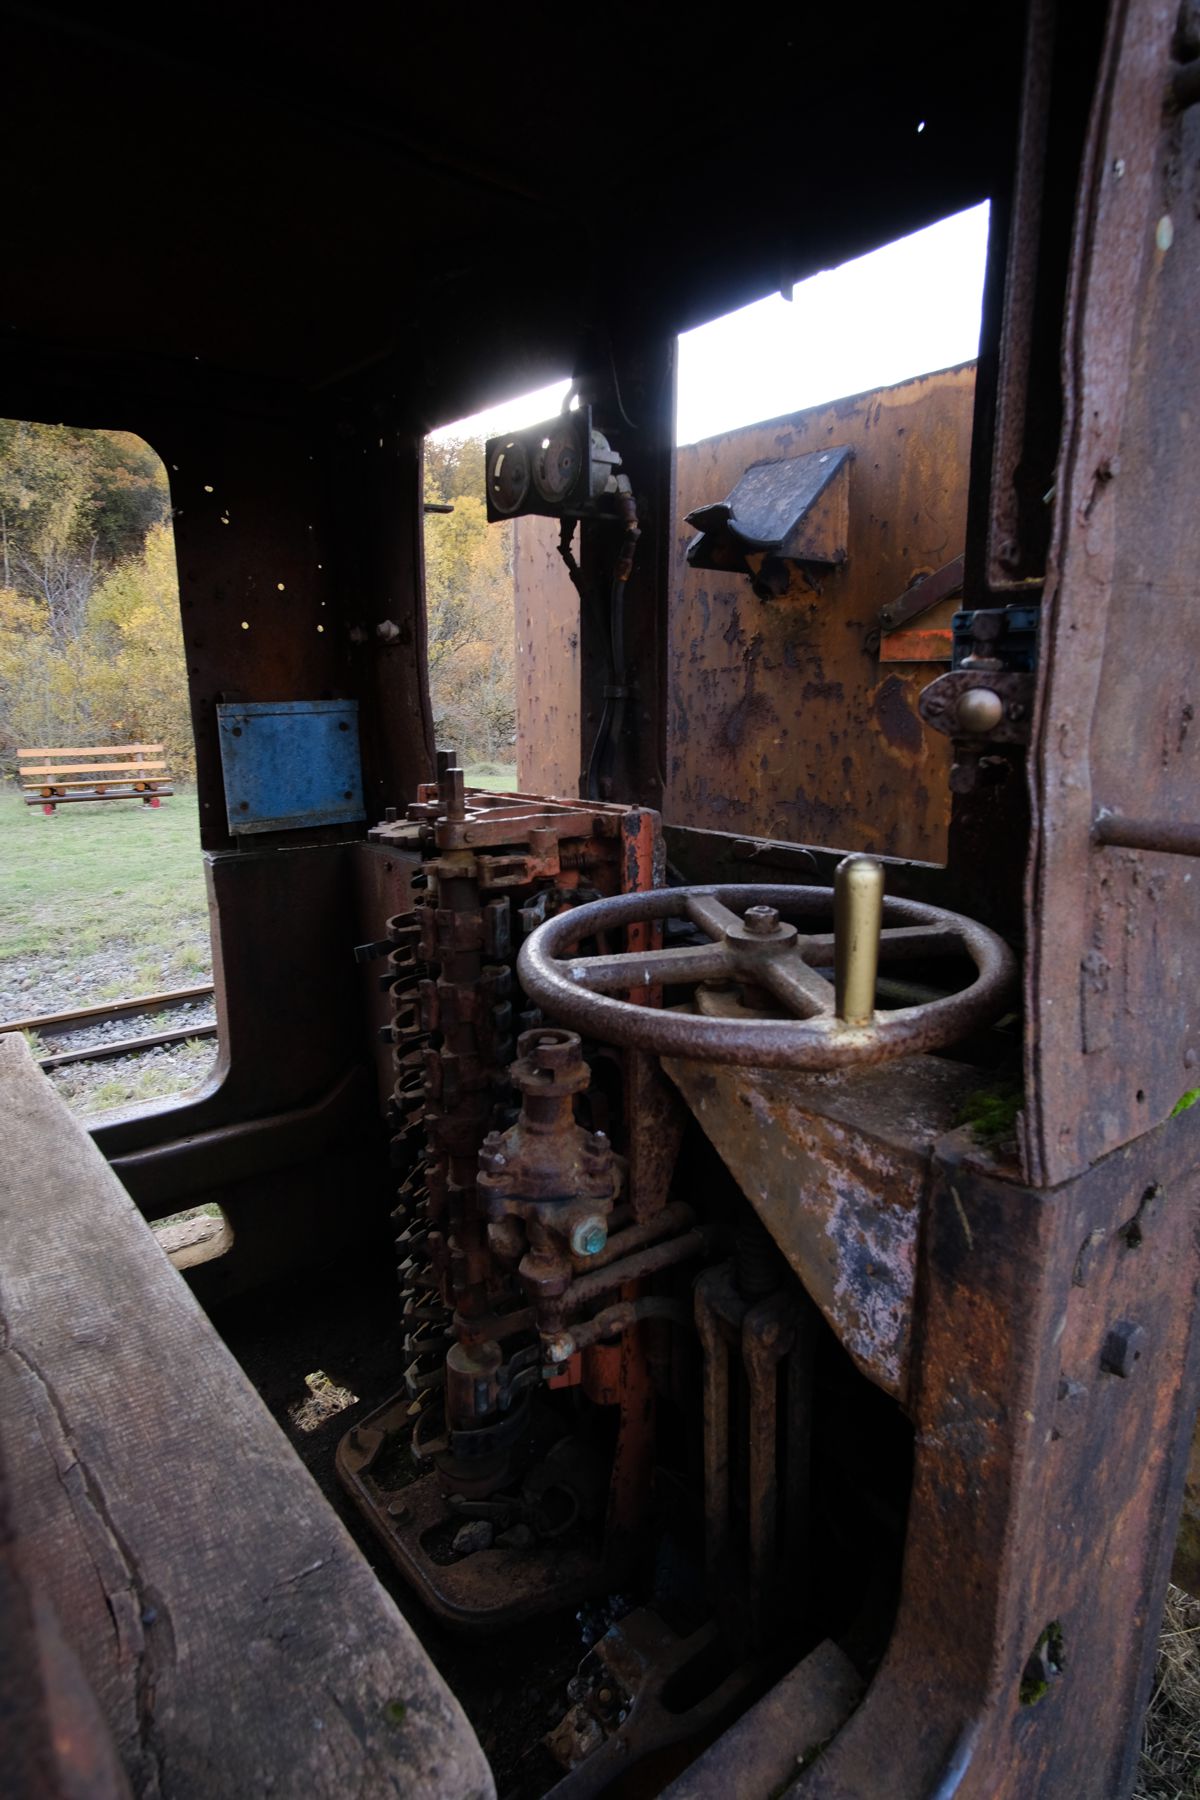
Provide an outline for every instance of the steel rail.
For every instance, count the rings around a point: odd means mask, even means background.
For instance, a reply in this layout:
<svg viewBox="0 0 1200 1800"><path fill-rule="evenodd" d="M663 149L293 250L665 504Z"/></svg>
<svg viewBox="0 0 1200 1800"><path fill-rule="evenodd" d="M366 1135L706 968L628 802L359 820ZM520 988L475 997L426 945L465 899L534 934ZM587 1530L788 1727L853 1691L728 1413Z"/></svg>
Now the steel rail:
<svg viewBox="0 0 1200 1800"><path fill-rule="evenodd" d="M158 1046L215 1036L219 1027L214 1023L101 1043L72 1051L62 1052L38 1059L38 1066L44 1070L60 1067L75 1063L138 1053Z"/></svg>
<svg viewBox="0 0 1200 1800"><path fill-rule="evenodd" d="M0 1032L29 1031L45 1036L63 1035L73 1030L106 1023L117 1018L150 1013L214 995L214 987L211 982L188 988L168 991L51 1014L0 1022Z"/></svg>

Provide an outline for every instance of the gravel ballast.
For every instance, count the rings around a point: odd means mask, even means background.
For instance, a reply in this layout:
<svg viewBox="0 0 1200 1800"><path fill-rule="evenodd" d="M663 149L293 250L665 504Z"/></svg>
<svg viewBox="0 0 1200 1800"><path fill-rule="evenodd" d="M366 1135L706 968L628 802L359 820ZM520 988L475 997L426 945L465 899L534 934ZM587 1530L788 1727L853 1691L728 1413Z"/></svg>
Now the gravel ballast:
<svg viewBox="0 0 1200 1800"><path fill-rule="evenodd" d="M112 991L119 986L121 999L199 985L212 978L207 968L180 973L176 951L148 960L144 946L115 943L73 961L47 956L0 962L0 1021L39 1016L117 1001ZM217 1053L217 1039L211 1036L148 1049L134 1054L76 1063L46 1073L74 1110L88 1114L183 1093L203 1083ZM217 1021L212 996L166 1007L151 1015L126 1015L38 1039L34 1054L51 1055L169 1031L197 1029ZM136 959L138 980L131 979L130 968Z"/></svg>

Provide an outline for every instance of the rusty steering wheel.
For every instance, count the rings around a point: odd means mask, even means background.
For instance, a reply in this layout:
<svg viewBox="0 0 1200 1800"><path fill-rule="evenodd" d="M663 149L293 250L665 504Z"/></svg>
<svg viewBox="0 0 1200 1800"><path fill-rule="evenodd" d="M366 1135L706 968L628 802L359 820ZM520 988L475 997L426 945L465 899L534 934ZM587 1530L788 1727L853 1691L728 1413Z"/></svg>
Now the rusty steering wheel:
<svg viewBox="0 0 1200 1800"><path fill-rule="evenodd" d="M554 1020L594 1038L663 1055L760 1068L826 1071L942 1048L995 1019L1003 1009L1015 978L1015 958L1000 936L966 917L921 902L882 898L883 866L870 857L850 857L839 866L834 888L754 884L674 888L622 895L581 906L545 921L524 943L518 960L518 976L527 995ZM963 953L975 966L975 979L960 991L889 1011L874 1010L876 964ZM766 991L791 1018L710 1016L637 1004L617 997L640 988L732 982ZM583 939L621 926L685 917L709 938L706 944L587 956L569 954ZM834 899L835 931L806 934L782 918L827 914ZM819 970L834 966L833 984Z"/></svg>

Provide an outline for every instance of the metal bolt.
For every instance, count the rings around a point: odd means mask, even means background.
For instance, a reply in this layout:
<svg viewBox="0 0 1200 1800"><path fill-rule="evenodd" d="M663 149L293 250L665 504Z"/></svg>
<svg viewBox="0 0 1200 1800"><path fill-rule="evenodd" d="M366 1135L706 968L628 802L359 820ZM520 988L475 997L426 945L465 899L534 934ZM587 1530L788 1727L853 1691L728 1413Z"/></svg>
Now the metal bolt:
<svg viewBox="0 0 1200 1800"><path fill-rule="evenodd" d="M773 935L779 924L779 912L774 907L766 905L756 905L747 909L742 919L747 933L757 937L768 937Z"/></svg>
<svg viewBox="0 0 1200 1800"><path fill-rule="evenodd" d="M594 1217L578 1221L572 1229L570 1239L571 1250L578 1256L594 1256L604 1249L607 1242L607 1227L604 1220Z"/></svg>
<svg viewBox="0 0 1200 1800"><path fill-rule="evenodd" d="M1102 1371L1125 1378L1131 1375L1144 1350L1146 1342L1145 1328L1126 1320L1119 1320L1111 1327L1106 1335L1100 1358Z"/></svg>

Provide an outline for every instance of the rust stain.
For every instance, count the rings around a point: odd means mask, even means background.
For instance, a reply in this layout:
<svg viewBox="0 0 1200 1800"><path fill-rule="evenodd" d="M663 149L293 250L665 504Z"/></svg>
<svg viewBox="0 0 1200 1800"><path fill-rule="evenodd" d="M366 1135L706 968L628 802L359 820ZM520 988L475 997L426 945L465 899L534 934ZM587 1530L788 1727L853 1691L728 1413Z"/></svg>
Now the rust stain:
<svg viewBox="0 0 1200 1800"><path fill-rule="evenodd" d="M909 705L904 683L896 675L887 678L876 693L872 707L872 714L888 743L898 750L911 754L918 752L922 746L923 734L919 720Z"/></svg>

